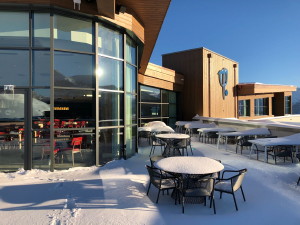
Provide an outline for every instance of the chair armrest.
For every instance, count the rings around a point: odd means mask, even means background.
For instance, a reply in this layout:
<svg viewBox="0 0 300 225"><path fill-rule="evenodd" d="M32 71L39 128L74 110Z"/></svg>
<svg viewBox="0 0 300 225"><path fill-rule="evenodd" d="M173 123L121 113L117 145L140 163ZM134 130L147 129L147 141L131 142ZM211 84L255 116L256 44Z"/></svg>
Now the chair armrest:
<svg viewBox="0 0 300 225"><path fill-rule="evenodd" d="M240 170L224 170L222 173L221 179L224 179L224 174L227 173L238 173L237 176L239 174ZM235 177L234 175L233 177ZM231 176L231 178L232 178L232 177ZM229 178L228 177L228 179L229 179Z"/></svg>

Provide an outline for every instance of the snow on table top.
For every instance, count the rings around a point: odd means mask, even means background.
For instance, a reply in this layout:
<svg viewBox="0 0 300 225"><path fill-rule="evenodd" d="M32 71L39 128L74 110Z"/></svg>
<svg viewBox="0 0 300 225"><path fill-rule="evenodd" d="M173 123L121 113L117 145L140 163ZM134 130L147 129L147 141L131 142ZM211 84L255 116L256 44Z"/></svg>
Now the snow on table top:
<svg viewBox="0 0 300 225"><path fill-rule="evenodd" d="M209 174L213 173L218 172L224 169L224 167L222 164L215 160L207 157L189 156L180 156L176 157L170 157L166 158L156 161L154 165L158 168L165 171L169 172L185 174Z"/></svg>
<svg viewBox="0 0 300 225"><path fill-rule="evenodd" d="M222 136L245 136L254 135L252 136L257 135L269 135L270 133L270 131L266 128L257 128L255 129L251 129L242 131L234 132L225 133L221 133Z"/></svg>
<svg viewBox="0 0 300 225"><path fill-rule="evenodd" d="M249 140L251 143L263 146L269 146L286 145L300 145L300 133L299 133L292 135L283 137L275 138L262 138L253 140Z"/></svg>
<svg viewBox="0 0 300 225"><path fill-rule="evenodd" d="M160 132L165 131L166 132L170 132L174 133L175 132L170 126L166 126L164 127L155 127L150 130L153 132Z"/></svg>
<svg viewBox="0 0 300 225"><path fill-rule="evenodd" d="M209 128L216 127L216 124L212 123L208 124L210 123L193 122L191 122L184 125L184 127L188 129L197 128Z"/></svg>
<svg viewBox="0 0 300 225"><path fill-rule="evenodd" d="M190 138L190 136L186 134L183 134L174 133L170 134L157 134L156 136L157 138L166 139L185 139Z"/></svg>
<svg viewBox="0 0 300 225"><path fill-rule="evenodd" d="M198 131L203 133L212 132L228 132L232 131L233 132L237 130L235 128L225 127L216 127L214 128L201 128L196 131Z"/></svg>

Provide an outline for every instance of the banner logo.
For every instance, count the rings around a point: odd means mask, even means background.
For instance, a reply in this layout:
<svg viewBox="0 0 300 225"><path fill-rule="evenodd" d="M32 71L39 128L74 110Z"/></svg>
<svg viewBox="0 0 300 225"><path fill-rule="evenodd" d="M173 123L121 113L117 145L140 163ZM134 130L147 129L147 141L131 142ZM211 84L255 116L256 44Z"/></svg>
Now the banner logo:
<svg viewBox="0 0 300 225"><path fill-rule="evenodd" d="M224 100L225 98L228 94L228 89L227 91L226 87L228 80L228 70L226 68L222 68L222 69L218 71L219 81L220 85L222 88L222 94Z"/></svg>

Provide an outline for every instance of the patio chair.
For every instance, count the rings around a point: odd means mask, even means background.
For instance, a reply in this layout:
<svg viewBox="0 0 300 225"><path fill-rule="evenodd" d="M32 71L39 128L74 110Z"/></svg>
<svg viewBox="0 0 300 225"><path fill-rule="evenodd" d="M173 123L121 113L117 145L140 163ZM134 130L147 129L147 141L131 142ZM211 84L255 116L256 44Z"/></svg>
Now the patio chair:
<svg viewBox="0 0 300 225"><path fill-rule="evenodd" d="M151 144L150 140L151 138L151 132L149 131L139 131L138 134L138 141L140 144L140 139L143 138L148 139L146 140L150 143L148 144Z"/></svg>
<svg viewBox="0 0 300 225"><path fill-rule="evenodd" d="M151 157L152 153L153 155L156 147L160 147L161 149L161 154L163 151L163 149L162 149L165 145L161 140L155 137L155 135L151 135L150 140L151 138L151 147L149 157Z"/></svg>
<svg viewBox="0 0 300 225"><path fill-rule="evenodd" d="M74 166L74 160L75 162L74 157L75 159L74 155L77 153L80 153L82 160L83 160L82 152L81 152L81 148L83 137L73 137L71 143L69 144L71 145L66 148L59 149L62 153L66 151L71 151L72 157L72 166ZM63 161L63 155L62 156L62 163Z"/></svg>
<svg viewBox="0 0 300 225"><path fill-rule="evenodd" d="M183 214L185 210L184 206L185 208L186 199L192 199L193 201L200 200L201 204L203 201L205 206L206 206L206 197L209 197L210 201L210 209L213 204L214 215L216 213L214 197L214 186L215 180L213 177L209 177L199 178L202 176L196 177L198 176L190 176L186 178L182 177L178 179L178 185L176 190L177 194L175 201L175 204L177 204L177 199L182 202L181 203L182 207L182 212Z"/></svg>
<svg viewBox="0 0 300 225"><path fill-rule="evenodd" d="M147 191L147 197L148 195L150 190L151 184L154 186L158 189L158 193L156 201L156 203L158 203L161 190L167 190L167 191L171 189L171 190L175 189L175 181L173 177L164 173L160 170L154 167L151 167L147 165L146 166L150 179L149 185Z"/></svg>
<svg viewBox="0 0 300 225"><path fill-rule="evenodd" d="M252 145L253 144L248 141L249 140L254 139L253 135L252 137L250 136L240 136L237 138L236 151L236 155L238 152L238 147L240 146L241 155L244 147L245 147L249 149Z"/></svg>
<svg viewBox="0 0 300 225"><path fill-rule="evenodd" d="M300 175L297 182L297 185L299 185L300 181Z"/></svg>
<svg viewBox="0 0 300 225"><path fill-rule="evenodd" d="M273 148L273 155L275 162L276 165L277 161L277 157L283 157L284 159L284 163L286 159L286 157L290 157L293 164L293 146L277 146Z"/></svg>
<svg viewBox="0 0 300 225"><path fill-rule="evenodd" d="M235 196L235 192L240 189L241 190L244 201L246 201L242 187L242 183L245 175L247 171L247 169L242 169L240 170L227 170L223 171L222 176L216 183L215 186L215 191L219 191L220 193L220 198L222 198L222 193L227 193L232 195L234 200L236 210L238 211L238 209ZM235 174L234 175L228 178L224 178L224 175L229 173L231 174Z"/></svg>

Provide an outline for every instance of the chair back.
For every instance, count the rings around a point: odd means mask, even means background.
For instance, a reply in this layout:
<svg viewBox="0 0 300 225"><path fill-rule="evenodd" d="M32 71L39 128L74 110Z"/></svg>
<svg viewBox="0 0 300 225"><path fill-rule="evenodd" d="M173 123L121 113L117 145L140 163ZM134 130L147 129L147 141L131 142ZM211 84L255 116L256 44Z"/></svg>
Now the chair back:
<svg viewBox="0 0 300 225"><path fill-rule="evenodd" d="M200 196L211 196L213 195L215 180L215 178L211 177L202 177L193 176L195 177L190 177L185 179L181 179L180 189L184 194L187 197L191 196L195 197Z"/></svg>
<svg viewBox="0 0 300 225"><path fill-rule="evenodd" d="M84 137L74 137L72 140L71 144L73 148L73 150L79 151L81 150L81 146L83 138Z"/></svg>
<svg viewBox="0 0 300 225"><path fill-rule="evenodd" d="M239 170L238 172L239 174L235 176L234 176L231 178L232 182L232 187L233 191L235 191L239 189L242 184L244 177L247 171L246 167L245 169Z"/></svg>
<svg viewBox="0 0 300 225"><path fill-rule="evenodd" d="M151 166L146 165L147 170L149 175L151 184L153 184L155 187L160 188L162 176L162 174L160 170L154 167L149 167Z"/></svg>

